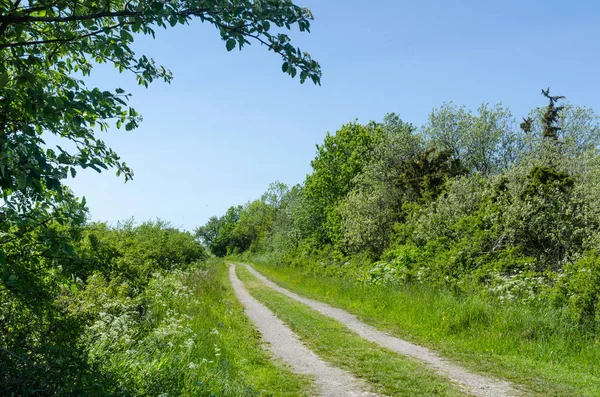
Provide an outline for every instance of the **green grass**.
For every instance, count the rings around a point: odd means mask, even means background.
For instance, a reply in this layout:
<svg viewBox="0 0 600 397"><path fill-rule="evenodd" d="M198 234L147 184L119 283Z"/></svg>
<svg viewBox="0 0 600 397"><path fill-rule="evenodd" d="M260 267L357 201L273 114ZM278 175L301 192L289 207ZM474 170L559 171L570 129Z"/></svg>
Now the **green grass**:
<svg viewBox="0 0 600 397"><path fill-rule="evenodd" d="M125 349L116 348L108 354L106 345L100 351L100 359L105 360L105 368L117 375L126 390L135 395L206 396L252 397L257 396L314 396L314 389L310 377L293 374L282 362L275 361L269 352L265 350L259 334L247 318L231 287L225 265L220 261L199 269L156 277L147 291L151 315L147 316L151 323L146 331L136 330L131 334L137 336L136 341ZM118 345L119 340L110 342L112 346Z"/></svg>
<svg viewBox="0 0 600 397"><path fill-rule="evenodd" d="M203 313L199 313L195 316L196 321L203 322L202 329L206 330L209 324L224 324L226 331L221 333L223 337L223 345L231 355L233 361L237 363L239 376L259 394L265 396L314 396L314 390L309 377L292 373L282 362L275 362L271 354L266 350L259 333L250 322L243 312L243 308L235 296L228 278L227 268L221 263L217 269L220 284L223 288L221 297L213 297L213 302L204 302L205 310L209 305L211 311L217 314L213 321L200 320ZM204 299L200 295L199 300Z"/></svg>
<svg viewBox="0 0 600 397"><path fill-rule="evenodd" d="M436 375L433 371L414 361L396 354L361 338L340 323L321 314L303 304L272 290L254 277L242 266L237 266L237 274L253 296L268 307L298 335L306 345L323 359L354 374L356 377L365 379L371 384L376 392L392 396L463 396L449 382Z"/></svg>
<svg viewBox="0 0 600 397"><path fill-rule="evenodd" d="M502 306L477 296L458 296L448 291L433 290L424 286L398 287L386 287L366 285L342 278L308 275L300 269L259 263L256 268L271 279L284 287L308 297L323 301L354 313L363 321L412 342L430 347L468 368L512 381L541 396L600 396L600 345L594 335L588 335L565 322L557 310L547 307Z"/></svg>

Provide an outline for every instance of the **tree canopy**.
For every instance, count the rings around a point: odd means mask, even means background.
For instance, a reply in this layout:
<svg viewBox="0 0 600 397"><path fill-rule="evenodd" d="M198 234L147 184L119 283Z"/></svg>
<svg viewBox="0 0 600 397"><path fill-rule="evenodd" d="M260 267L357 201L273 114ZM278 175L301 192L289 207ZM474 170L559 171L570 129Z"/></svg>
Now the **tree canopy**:
<svg viewBox="0 0 600 397"><path fill-rule="evenodd" d="M155 79L171 81L172 73L144 55L138 57L131 48L136 33L154 35L156 28L187 24L194 18L215 26L227 49L241 48L255 40L283 58L283 71L294 77L300 70L300 81L310 79L317 85L320 81L320 67L308 54L292 46L289 37L279 31L296 26L302 31L309 31L312 14L308 9L297 6L288 0L247 1L117 1L107 2L85 1L16 1L1 0L0 5L0 100L0 184L5 201L9 202L13 193L18 191L37 203L48 192L62 192L61 182L68 174L75 175L78 167L100 169L114 168L128 180L133 176L132 170L95 135L96 129L105 130L112 123L129 130L138 126L141 117L127 102L129 95L119 88L109 91L87 87L84 80L76 76L89 76L95 64L110 63L120 70L134 73L139 84L146 86ZM73 151L46 147L41 133L51 133L71 141L77 148Z"/></svg>

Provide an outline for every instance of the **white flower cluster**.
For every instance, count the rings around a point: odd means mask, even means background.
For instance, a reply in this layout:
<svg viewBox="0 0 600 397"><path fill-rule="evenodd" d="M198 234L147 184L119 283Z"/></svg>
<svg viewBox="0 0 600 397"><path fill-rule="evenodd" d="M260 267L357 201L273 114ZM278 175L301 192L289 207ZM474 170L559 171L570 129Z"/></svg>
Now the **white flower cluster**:
<svg viewBox="0 0 600 397"><path fill-rule="evenodd" d="M543 277L526 275L522 270L513 275L504 275L497 273L492 274L492 278L488 288L486 290L487 294L495 297L501 302L537 303L540 299L539 291L546 286L546 282Z"/></svg>

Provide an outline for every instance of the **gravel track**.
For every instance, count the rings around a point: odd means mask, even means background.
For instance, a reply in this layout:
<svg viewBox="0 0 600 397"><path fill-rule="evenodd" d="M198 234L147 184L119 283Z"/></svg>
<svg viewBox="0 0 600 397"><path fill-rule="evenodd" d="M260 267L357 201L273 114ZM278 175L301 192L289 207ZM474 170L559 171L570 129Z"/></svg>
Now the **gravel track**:
<svg viewBox="0 0 600 397"><path fill-rule="evenodd" d="M269 287L314 309L324 315L341 322L364 339L374 342L383 347L403 355L411 357L426 364L439 374L449 379L465 392L478 397L514 397L522 394L509 382L491 378L474 373L443 358L435 352L429 349L389 335L359 321L356 316L345 311L315 300L303 297L279 286L264 276L249 265L245 265L250 272Z"/></svg>
<svg viewBox="0 0 600 397"><path fill-rule="evenodd" d="M263 339L269 346L269 350L278 358L289 364L294 372L301 374L313 376L320 396L325 397L374 397L378 395L367 391L367 385L344 370L332 366L320 359L317 355L302 344L296 334L267 308L251 296L235 273L235 265L231 264L229 270L229 275L235 294L245 308L245 313L255 325L261 334Z"/></svg>

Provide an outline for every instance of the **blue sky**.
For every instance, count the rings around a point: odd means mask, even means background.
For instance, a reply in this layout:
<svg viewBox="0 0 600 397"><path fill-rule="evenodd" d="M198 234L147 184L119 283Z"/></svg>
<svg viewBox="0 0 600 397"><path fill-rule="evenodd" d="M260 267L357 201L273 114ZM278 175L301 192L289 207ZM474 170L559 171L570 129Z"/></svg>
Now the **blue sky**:
<svg viewBox="0 0 600 397"><path fill-rule="evenodd" d="M310 34L291 32L294 43L317 59L323 68L322 87L304 84L281 73L279 57L256 45L228 53L215 28L197 23L157 32L156 40L141 36L135 46L136 53L148 55L174 72L172 84L154 83L147 89L136 86L135 77L106 67L96 68L89 83L104 89L122 88L134 94L130 102L145 118L134 132L112 129L100 135L135 170L134 180L125 184L110 171L102 174L87 170L68 182L77 195L86 197L93 219L113 223L134 216L138 222L159 217L189 230L206 222L211 215L222 215L228 207L258 198L273 180L299 184L310 171L310 162L327 131L334 132L344 123L357 119L362 122L381 119L387 112L398 112L404 120L420 126L433 108L448 100L474 109L483 102L506 104L520 118L533 107L545 104L539 90L549 86L555 94L566 95L571 103L600 109L598 97L600 52L600 5L592 1L561 2L557 1L426 1L410 2L386 0L360 1L311 0L297 3L311 8L315 17Z"/></svg>

